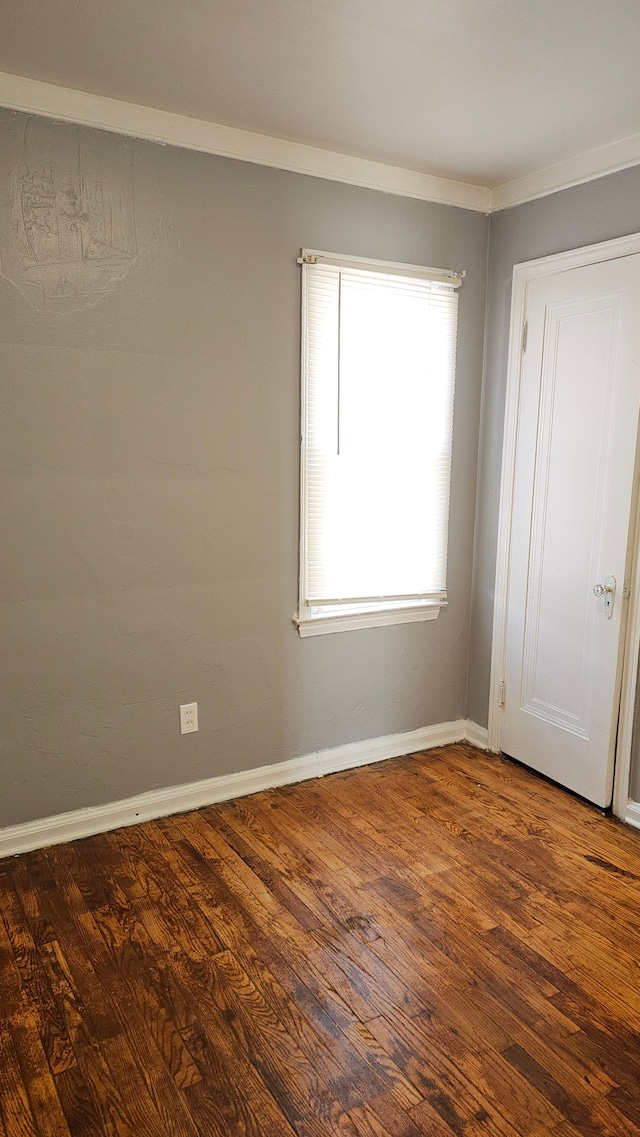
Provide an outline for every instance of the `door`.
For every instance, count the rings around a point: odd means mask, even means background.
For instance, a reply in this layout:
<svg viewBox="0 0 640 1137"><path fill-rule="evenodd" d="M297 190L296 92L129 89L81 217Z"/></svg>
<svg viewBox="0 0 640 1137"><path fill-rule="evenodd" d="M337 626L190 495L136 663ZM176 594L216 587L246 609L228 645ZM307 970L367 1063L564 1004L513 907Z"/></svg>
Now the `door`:
<svg viewBox="0 0 640 1137"><path fill-rule="evenodd" d="M526 343L523 347L511 524L501 750L602 807L611 802L626 603L625 592L640 396L640 253L530 279L526 295Z"/></svg>

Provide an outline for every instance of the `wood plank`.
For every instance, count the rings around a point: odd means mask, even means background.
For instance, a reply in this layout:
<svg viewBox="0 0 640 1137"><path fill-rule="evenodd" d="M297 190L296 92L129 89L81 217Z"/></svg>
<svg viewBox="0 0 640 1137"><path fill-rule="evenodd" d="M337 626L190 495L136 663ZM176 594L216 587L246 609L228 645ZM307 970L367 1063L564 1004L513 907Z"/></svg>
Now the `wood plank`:
<svg viewBox="0 0 640 1137"><path fill-rule="evenodd" d="M5 861L0 867L0 977L4 1018L0 1033L0 1137L295 1137L629 1137L640 1132L640 837L510 762L456 745L272 791Z"/></svg>
<svg viewBox="0 0 640 1137"><path fill-rule="evenodd" d="M5 923L22 991L28 1011L25 1017L27 1021L37 1021L38 1036L43 1046L49 1067L54 1075L77 1064L66 1030L63 1019L53 997L39 958L39 953L30 931L15 889L4 887L2 892L0 903L5 916Z"/></svg>
<svg viewBox="0 0 640 1137"><path fill-rule="evenodd" d="M249 893L249 909L243 902L243 890L236 896L239 882L235 881L235 890L216 876L212 878L209 866L201 865L203 888L191 893L205 915L216 924L222 922L227 929L235 928L233 951L254 974L258 959L266 964L270 975L281 984L285 999L279 1001L280 1012L288 1017L299 1012L307 1019L315 1034L331 1054L338 1056L343 1070L359 1084L365 1082L371 1090L377 1085L377 1092L382 1092L384 1088L406 1108L418 1103L419 1096L389 1059L375 1039L332 988L327 987L326 976L321 970L310 966L310 956L297 953L285 942L279 941L270 928L268 933L251 914L253 898Z"/></svg>
<svg viewBox="0 0 640 1137"><path fill-rule="evenodd" d="M403 1065L409 1077L424 1095L424 1102L409 1111L411 1118L428 1131L433 1122L435 1113L456 1134L472 1132L476 1121L483 1121L483 1132L495 1137L518 1137L517 1130L486 1101L481 1090L470 1083L450 1058L442 1053L435 1045L429 1044L415 1022L395 1016L393 1022L383 1016L369 1023L370 1027L398 1064Z"/></svg>
<svg viewBox="0 0 640 1137"><path fill-rule="evenodd" d="M539 1063L516 1043L504 1052L504 1058L573 1125L586 1137L608 1135L615 1137L632 1136L636 1128L620 1113L612 1107L610 1096L606 1103L592 1091L586 1080L576 1078L573 1087L568 1087L558 1080L554 1073Z"/></svg>
<svg viewBox="0 0 640 1137"><path fill-rule="evenodd" d="M0 1114L7 1137L39 1137L30 1102L10 1032L7 1026L0 1021Z"/></svg>
<svg viewBox="0 0 640 1137"><path fill-rule="evenodd" d="M58 1095L56 1085L43 1048L38 1029L39 1024L35 1018L23 1017L17 1020L10 1021L10 1029L20 1071L21 1081L25 1088L41 1137L70 1137L69 1128L64 1115Z"/></svg>

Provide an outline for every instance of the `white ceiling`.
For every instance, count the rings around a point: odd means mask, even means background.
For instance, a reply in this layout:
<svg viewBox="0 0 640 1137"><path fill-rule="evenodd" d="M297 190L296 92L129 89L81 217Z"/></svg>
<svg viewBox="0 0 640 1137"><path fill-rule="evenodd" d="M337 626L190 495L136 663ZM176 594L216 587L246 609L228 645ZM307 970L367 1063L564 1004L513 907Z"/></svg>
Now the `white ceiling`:
<svg viewBox="0 0 640 1137"><path fill-rule="evenodd" d="M0 7L0 70L60 85L478 185L495 186L640 132L640 0L2 0Z"/></svg>

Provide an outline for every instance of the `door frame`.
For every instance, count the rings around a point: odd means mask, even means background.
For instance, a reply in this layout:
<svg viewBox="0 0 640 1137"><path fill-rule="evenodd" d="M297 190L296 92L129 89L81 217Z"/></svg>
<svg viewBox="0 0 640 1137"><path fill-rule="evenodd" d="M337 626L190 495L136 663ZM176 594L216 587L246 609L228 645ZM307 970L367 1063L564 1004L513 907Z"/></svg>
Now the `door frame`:
<svg viewBox="0 0 640 1137"><path fill-rule="evenodd" d="M503 716L503 699L511 558L511 536L523 358L526 332L525 317L529 282L569 270L640 253L640 233L517 264L513 269L508 361L498 531L488 725L488 749L500 753ZM640 551L637 546L640 529L639 461L637 455L626 573L624 596L629 602L622 614L619 662L620 680L616 688L620 690L619 724L615 760L613 808L617 816L628 820L630 766L635 697L640 649Z"/></svg>

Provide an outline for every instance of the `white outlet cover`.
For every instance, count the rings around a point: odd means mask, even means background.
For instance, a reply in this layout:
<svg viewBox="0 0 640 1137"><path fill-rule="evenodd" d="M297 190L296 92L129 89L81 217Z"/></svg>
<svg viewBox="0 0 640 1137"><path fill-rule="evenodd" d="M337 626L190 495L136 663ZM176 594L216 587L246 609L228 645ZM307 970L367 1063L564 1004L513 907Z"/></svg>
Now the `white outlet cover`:
<svg viewBox="0 0 640 1137"><path fill-rule="evenodd" d="M186 734L198 731L198 704L194 702L189 704L180 705L180 728L181 734Z"/></svg>

